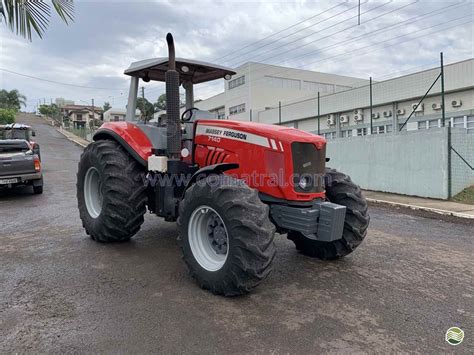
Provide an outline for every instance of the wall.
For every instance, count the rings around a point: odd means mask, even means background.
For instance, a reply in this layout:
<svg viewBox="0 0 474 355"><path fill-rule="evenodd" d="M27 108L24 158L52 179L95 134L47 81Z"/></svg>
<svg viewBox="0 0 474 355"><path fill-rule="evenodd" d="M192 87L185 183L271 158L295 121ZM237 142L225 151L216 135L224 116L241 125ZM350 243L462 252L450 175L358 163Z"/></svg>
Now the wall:
<svg viewBox="0 0 474 355"><path fill-rule="evenodd" d="M468 186L474 186L474 171L469 168L456 153L451 151L452 191L454 196ZM456 128L452 128L451 141L452 147L472 166L474 166L474 134L466 134L466 129Z"/></svg>
<svg viewBox="0 0 474 355"><path fill-rule="evenodd" d="M327 156L331 159L328 166L342 171L350 175L352 179L364 189L418 196L444 199L448 198L447 169L447 128L437 128L428 130L409 132L403 132L398 135L376 135L350 138L328 141Z"/></svg>

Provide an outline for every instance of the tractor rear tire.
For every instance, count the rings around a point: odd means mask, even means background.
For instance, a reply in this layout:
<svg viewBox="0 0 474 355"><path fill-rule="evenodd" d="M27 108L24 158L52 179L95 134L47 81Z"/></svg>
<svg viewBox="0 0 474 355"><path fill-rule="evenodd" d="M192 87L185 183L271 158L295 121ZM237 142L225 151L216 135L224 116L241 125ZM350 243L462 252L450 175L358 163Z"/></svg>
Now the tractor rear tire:
<svg viewBox="0 0 474 355"><path fill-rule="evenodd" d="M342 238L332 242L326 242L309 239L299 232L288 232L288 238L294 242L298 251L306 255L324 260L333 260L348 255L360 245L366 235L370 219L367 202L362 195L360 187L352 182L349 176L334 169L326 168L326 196L329 201L341 205L346 206L346 214Z"/></svg>
<svg viewBox="0 0 474 355"><path fill-rule="evenodd" d="M261 202L256 190L252 189L240 180L235 179L225 175L213 175L198 181L186 191L184 199L180 203L178 223L180 242L184 260L188 266L191 276L195 278L201 287L219 295L234 296L247 293L258 285L269 275L276 252L274 241L275 226L269 220L269 207Z"/></svg>
<svg viewBox="0 0 474 355"><path fill-rule="evenodd" d="M87 234L94 240L100 242L118 242L128 240L138 232L144 220L144 215L146 211L146 188L142 178L143 171L139 165L117 142L109 140L99 140L88 145L81 156L77 176L77 195L80 218Z"/></svg>

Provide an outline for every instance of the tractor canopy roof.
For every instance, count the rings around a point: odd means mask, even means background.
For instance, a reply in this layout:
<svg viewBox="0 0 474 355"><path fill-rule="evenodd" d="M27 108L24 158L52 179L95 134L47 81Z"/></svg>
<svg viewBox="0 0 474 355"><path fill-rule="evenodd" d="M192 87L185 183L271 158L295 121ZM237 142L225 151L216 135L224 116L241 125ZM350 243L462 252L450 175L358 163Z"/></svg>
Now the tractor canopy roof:
<svg viewBox="0 0 474 355"><path fill-rule="evenodd" d="M226 67L205 62L180 58L176 58L176 69L179 73L181 82L185 82L187 81L196 84L223 78L229 79L232 75L237 74L231 69ZM132 63L128 69L126 69L124 73L131 76L139 77L145 80L165 81L165 74L168 69L168 57L162 57L160 58L153 58Z"/></svg>

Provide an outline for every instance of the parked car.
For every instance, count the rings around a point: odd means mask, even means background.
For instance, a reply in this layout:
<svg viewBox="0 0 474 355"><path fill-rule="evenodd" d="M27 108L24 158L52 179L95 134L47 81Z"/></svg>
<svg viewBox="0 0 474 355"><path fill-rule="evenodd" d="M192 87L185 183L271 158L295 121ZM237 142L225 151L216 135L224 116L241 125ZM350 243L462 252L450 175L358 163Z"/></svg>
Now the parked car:
<svg viewBox="0 0 474 355"><path fill-rule="evenodd" d="M33 151L39 158L41 161L40 147L38 143L34 142L32 138L36 136L35 131L29 126L24 124L14 123L12 124L4 125L0 125L0 140L15 139L20 139L28 141L32 147Z"/></svg>
<svg viewBox="0 0 474 355"><path fill-rule="evenodd" d="M11 188L18 185L28 185L33 186L33 190L35 194L41 194L43 191L43 178L41 168L41 163L38 155L34 153L32 144L24 139L4 139L0 141L0 188Z"/></svg>

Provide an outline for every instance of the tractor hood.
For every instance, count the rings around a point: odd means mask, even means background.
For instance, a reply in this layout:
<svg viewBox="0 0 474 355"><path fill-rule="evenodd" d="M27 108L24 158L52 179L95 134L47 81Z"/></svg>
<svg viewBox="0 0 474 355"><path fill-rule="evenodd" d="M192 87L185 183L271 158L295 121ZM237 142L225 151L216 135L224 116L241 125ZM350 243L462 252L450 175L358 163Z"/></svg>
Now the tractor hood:
<svg viewBox="0 0 474 355"><path fill-rule="evenodd" d="M326 144L326 139L320 136L304 131L289 127L259 123L227 120L198 120L198 126L208 126L224 128L248 133L253 135L271 139L277 139L280 141L288 143L299 142L318 143L322 145ZM221 133L225 135L225 132L220 132L216 131L213 133Z"/></svg>

